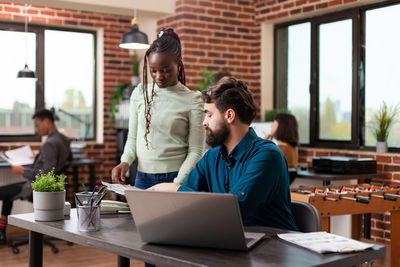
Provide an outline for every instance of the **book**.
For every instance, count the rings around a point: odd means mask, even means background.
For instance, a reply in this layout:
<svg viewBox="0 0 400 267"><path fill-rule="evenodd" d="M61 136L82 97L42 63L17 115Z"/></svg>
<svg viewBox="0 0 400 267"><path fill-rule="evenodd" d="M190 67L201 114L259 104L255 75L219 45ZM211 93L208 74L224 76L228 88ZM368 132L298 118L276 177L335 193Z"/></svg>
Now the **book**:
<svg viewBox="0 0 400 267"><path fill-rule="evenodd" d="M278 234L278 237L286 241L291 243L302 247L322 254L329 253L345 253L361 251L365 250L374 246L374 244L365 243L352 239L329 233L325 232L312 232L308 233L292 233Z"/></svg>
<svg viewBox="0 0 400 267"><path fill-rule="evenodd" d="M0 153L1 157L12 165L17 165L17 166L33 164L35 158L33 152L30 147L30 146L26 145L21 147L3 152Z"/></svg>
<svg viewBox="0 0 400 267"><path fill-rule="evenodd" d="M102 184L107 187L107 190L110 191L111 191L120 195L125 195L125 190L143 190L131 185L115 184L109 183L102 181Z"/></svg>

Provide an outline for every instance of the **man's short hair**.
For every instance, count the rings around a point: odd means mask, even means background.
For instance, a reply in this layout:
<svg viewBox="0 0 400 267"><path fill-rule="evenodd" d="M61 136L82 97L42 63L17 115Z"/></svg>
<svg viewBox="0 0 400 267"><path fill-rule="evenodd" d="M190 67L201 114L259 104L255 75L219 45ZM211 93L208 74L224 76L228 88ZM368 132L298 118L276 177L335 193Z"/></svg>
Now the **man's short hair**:
<svg viewBox="0 0 400 267"><path fill-rule="evenodd" d="M216 84L207 88L207 89L202 92L202 98L205 103L215 103L216 107L220 112L224 112L229 109L233 109L238 116L240 121L249 125L256 116L256 107L252 95L247 86L244 82L233 77L226 77L222 79Z"/></svg>
<svg viewBox="0 0 400 267"><path fill-rule="evenodd" d="M223 71L219 71L221 72L216 73L213 78L213 84L217 84L222 78L227 77L233 77L232 74L228 73L230 72Z"/></svg>
<svg viewBox="0 0 400 267"><path fill-rule="evenodd" d="M42 120L46 118L50 120L53 124L54 122L54 113L47 109L44 109L36 111L32 117L32 119L38 118Z"/></svg>

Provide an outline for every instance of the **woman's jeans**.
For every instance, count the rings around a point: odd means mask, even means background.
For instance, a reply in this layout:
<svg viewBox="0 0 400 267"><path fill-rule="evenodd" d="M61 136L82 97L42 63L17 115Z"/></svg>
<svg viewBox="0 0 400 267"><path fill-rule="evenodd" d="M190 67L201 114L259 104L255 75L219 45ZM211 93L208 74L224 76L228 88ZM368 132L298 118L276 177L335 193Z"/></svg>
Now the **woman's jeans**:
<svg viewBox="0 0 400 267"><path fill-rule="evenodd" d="M135 183L135 187L139 188L140 189L146 189L152 186L160 183L164 183L173 182L174 178L178 175L178 172L165 173L157 174L152 174L144 173L137 171L136 176Z"/></svg>

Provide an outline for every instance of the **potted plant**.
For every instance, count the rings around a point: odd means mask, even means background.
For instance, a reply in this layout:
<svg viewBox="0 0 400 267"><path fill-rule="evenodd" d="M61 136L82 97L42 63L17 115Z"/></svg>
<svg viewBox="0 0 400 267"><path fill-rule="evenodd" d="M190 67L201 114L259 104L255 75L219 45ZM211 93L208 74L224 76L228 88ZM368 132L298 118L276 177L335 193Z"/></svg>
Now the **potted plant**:
<svg viewBox="0 0 400 267"><path fill-rule="evenodd" d="M394 123L399 112L399 105L393 106L388 107L384 101L380 108L373 118L373 123L372 130L376 138L377 142L376 147L376 151L379 153L383 153L387 152L387 141L389 136L390 130L393 124Z"/></svg>
<svg viewBox="0 0 400 267"><path fill-rule="evenodd" d="M213 80L215 73L215 72L211 70L212 71L207 71L206 69L202 69L201 72L201 79L199 83L198 84L198 89L200 92L204 90L209 86L213 84Z"/></svg>
<svg viewBox="0 0 400 267"><path fill-rule="evenodd" d="M38 175L35 176L36 180L32 182L33 196L33 200L34 214L35 220L40 221L49 221L62 220L64 216L65 195L66 195L64 186L66 175L58 175L54 174L54 169L46 174L45 174L40 170Z"/></svg>
<svg viewBox="0 0 400 267"><path fill-rule="evenodd" d="M111 96L110 109L110 115L111 119L115 119L119 109L120 102L125 99L126 100L128 100L132 92L135 88L140 82L139 76L139 72L140 58L136 51L135 50L133 54L131 57L132 73L131 82L127 82L116 86L114 91Z"/></svg>

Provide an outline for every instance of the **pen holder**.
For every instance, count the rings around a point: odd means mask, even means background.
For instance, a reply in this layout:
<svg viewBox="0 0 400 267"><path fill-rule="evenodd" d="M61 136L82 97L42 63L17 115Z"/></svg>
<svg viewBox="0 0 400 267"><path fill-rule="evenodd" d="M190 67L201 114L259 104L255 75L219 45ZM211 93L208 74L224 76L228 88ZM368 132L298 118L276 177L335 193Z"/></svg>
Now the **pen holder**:
<svg viewBox="0 0 400 267"><path fill-rule="evenodd" d="M84 192L79 192L75 194L75 202L76 208L79 205L90 205L90 199L92 195L91 193L89 194L88 194ZM96 199L98 195L98 192L94 192L93 195L93 199Z"/></svg>
<svg viewBox="0 0 400 267"><path fill-rule="evenodd" d="M83 205L84 206L77 205L78 225L80 231L96 231L100 229L100 207L98 204L97 206Z"/></svg>

